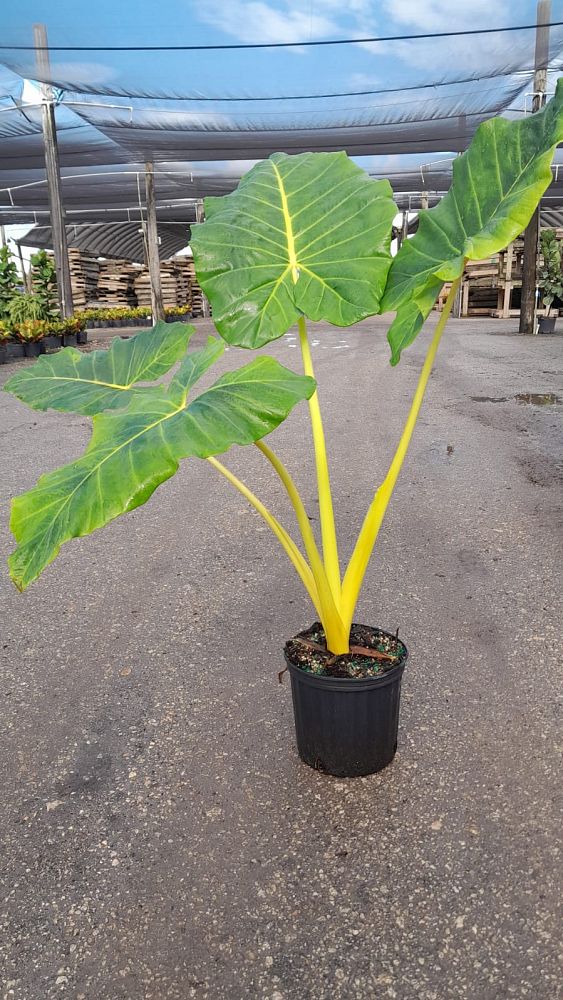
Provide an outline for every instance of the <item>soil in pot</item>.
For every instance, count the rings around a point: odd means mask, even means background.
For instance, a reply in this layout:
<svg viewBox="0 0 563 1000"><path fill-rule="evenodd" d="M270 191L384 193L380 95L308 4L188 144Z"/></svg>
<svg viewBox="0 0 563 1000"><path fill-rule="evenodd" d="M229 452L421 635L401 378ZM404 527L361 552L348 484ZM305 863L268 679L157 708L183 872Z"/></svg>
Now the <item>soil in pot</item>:
<svg viewBox="0 0 563 1000"><path fill-rule="evenodd" d="M286 643L285 656L291 679L297 746L301 759L315 769L340 777L354 777L376 773L393 761L397 745L401 681L408 654L406 647L397 637L377 628L354 624L351 630L350 653L334 656L327 652L323 630L318 622Z"/></svg>
<svg viewBox="0 0 563 1000"><path fill-rule="evenodd" d="M381 676L406 657L406 647L397 637L379 629L353 623L350 634L350 652L336 657L327 651L324 631L320 622L315 622L310 628L300 633L286 643L285 652L292 663L306 672L321 676L360 678Z"/></svg>

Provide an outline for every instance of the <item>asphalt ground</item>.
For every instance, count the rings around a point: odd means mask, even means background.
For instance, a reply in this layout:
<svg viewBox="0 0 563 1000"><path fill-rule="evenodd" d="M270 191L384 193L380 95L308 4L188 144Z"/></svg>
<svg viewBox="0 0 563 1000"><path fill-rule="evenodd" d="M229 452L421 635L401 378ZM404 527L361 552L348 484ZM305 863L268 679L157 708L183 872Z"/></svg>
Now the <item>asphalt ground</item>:
<svg viewBox="0 0 563 1000"><path fill-rule="evenodd" d="M1 593L0 794L0 966L7 1000L159 1000L267 998L271 1000L454 1000L555 999L560 988L557 922L561 787L557 766L561 607L561 404L529 402L529 393L563 395L561 336L517 337L513 321L452 321L443 342L419 423L374 555L356 619L394 631L397 626L411 653L404 679L398 754L380 775L348 780L329 778L301 764L295 749L289 683L278 684L283 642L315 618L289 563L261 519L208 463L191 459L145 505L90 537L66 544L57 560L23 596L11 586L4 560L13 545L7 528L9 498L32 486L41 473L76 458L88 441L90 421L80 416L33 412L5 393L0 394ZM427 330L393 370L388 364L383 322L371 320L347 330L313 327L313 354L327 433L343 562L398 438L430 334ZM294 474L318 527L307 409L303 404L269 440ZM229 452L226 462L289 525L291 516L277 482L257 448ZM269 347L269 353L299 370L296 337L291 333ZM209 378L247 361L248 354L231 348ZM198 320L198 344L212 325ZM0 383L15 370L15 363L0 368Z"/></svg>

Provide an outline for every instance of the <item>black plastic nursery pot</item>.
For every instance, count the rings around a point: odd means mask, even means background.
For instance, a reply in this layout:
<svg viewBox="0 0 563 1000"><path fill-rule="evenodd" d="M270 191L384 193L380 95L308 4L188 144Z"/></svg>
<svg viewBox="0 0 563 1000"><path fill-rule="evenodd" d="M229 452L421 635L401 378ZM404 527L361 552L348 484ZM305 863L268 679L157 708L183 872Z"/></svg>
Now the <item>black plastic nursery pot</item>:
<svg viewBox="0 0 563 1000"><path fill-rule="evenodd" d="M394 758L397 746L401 683L408 653L403 643L404 652L399 662L378 676L362 678L341 678L311 673L296 665L285 652L285 660L290 673L297 745L300 758L311 767L328 774L340 777L364 776L383 770ZM395 639L391 634L378 630L385 637Z"/></svg>
<svg viewBox="0 0 563 1000"><path fill-rule="evenodd" d="M77 342L77 334L63 334L63 346L76 346Z"/></svg>
<svg viewBox="0 0 563 1000"><path fill-rule="evenodd" d="M43 341L39 341L29 342L24 343L24 353L25 357L30 358L35 358L45 352L45 347Z"/></svg>
<svg viewBox="0 0 563 1000"><path fill-rule="evenodd" d="M6 345L2 344L0 344L0 364L4 364L7 363L7 350Z"/></svg>
<svg viewBox="0 0 563 1000"><path fill-rule="evenodd" d="M88 340L88 333L86 329L83 330L76 333L77 341L77 345L83 345L87 344Z"/></svg>
<svg viewBox="0 0 563 1000"><path fill-rule="evenodd" d="M6 345L7 359L9 361L15 358L20 358L25 356L24 347L23 343L15 342L10 342Z"/></svg>
<svg viewBox="0 0 563 1000"><path fill-rule="evenodd" d="M555 315L550 317L544 316L538 317L539 333L555 333L555 328L557 316Z"/></svg>
<svg viewBox="0 0 563 1000"><path fill-rule="evenodd" d="M60 335L46 335L43 339L43 343L46 350L56 350L61 347L62 339Z"/></svg>

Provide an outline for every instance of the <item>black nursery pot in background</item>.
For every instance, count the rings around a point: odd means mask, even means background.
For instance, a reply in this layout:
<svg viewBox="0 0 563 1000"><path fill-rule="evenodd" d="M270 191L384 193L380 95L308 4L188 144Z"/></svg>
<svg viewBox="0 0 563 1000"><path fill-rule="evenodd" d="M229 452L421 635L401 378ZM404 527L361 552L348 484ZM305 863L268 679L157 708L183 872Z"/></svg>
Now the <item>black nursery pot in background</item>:
<svg viewBox="0 0 563 1000"><path fill-rule="evenodd" d="M63 334L63 346L76 346L77 342L77 334Z"/></svg>
<svg viewBox="0 0 563 1000"><path fill-rule="evenodd" d="M286 652L285 658L290 673L298 752L302 760L315 769L338 777L354 777L375 773L386 767L394 758L397 746L401 682L408 655L406 647L401 661L379 676L363 678L342 678L316 674L306 671L292 663Z"/></svg>
<svg viewBox="0 0 563 1000"><path fill-rule="evenodd" d="M554 333L556 324L557 314L549 317L545 316L538 317L538 321L539 333Z"/></svg>
<svg viewBox="0 0 563 1000"><path fill-rule="evenodd" d="M7 362L7 349L5 344L0 344L0 364L3 364Z"/></svg>
<svg viewBox="0 0 563 1000"><path fill-rule="evenodd" d="M41 354L45 352L45 346L42 340L41 341L25 342L24 345L24 353L25 357L32 358L36 358Z"/></svg>

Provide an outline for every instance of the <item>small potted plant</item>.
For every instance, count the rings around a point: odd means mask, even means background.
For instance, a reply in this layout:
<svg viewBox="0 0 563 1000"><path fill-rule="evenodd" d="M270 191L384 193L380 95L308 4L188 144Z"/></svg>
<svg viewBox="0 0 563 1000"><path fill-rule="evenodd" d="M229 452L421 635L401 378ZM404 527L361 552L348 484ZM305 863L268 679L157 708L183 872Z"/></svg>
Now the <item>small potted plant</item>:
<svg viewBox="0 0 563 1000"><path fill-rule="evenodd" d="M47 320L33 319L21 321L15 329L16 336L24 347L24 355L31 358L36 357L45 352L44 338L48 330L48 324Z"/></svg>
<svg viewBox="0 0 563 1000"><path fill-rule="evenodd" d="M543 229L540 234L540 243L543 265L539 275L539 283L543 293L543 302L547 309L546 315L538 317L539 333L553 333L555 329L557 313L550 317L551 306L555 298L563 300L562 246L553 229Z"/></svg>
<svg viewBox="0 0 563 1000"><path fill-rule="evenodd" d="M10 340L11 336L10 331L4 326L0 324L0 364L6 363L8 359L7 345Z"/></svg>
<svg viewBox="0 0 563 1000"><path fill-rule="evenodd" d="M62 343L62 336L64 325L62 321L58 320L49 320L48 325L48 330L43 341L45 351L60 350Z"/></svg>
<svg viewBox="0 0 563 1000"><path fill-rule="evenodd" d="M54 259L44 250L40 250L31 256L30 261L31 281L33 293L40 302L42 309L42 318L49 319L56 319L59 315L57 300L57 286L56 269Z"/></svg>
<svg viewBox="0 0 563 1000"><path fill-rule="evenodd" d="M0 320L5 320L9 314L9 304L18 293L19 276L16 265L9 247L7 245L0 247Z"/></svg>
<svg viewBox="0 0 563 1000"><path fill-rule="evenodd" d="M77 338L78 330L81 325L82 321L78 320L74 317L71 317L62 321L62 338L63 346L75 347L77 343Z"/></svg>
<svg viewBox="0 0 563 1000"><path fill-rule="evenodd" d="M563 79L543 111L516 122L496 117L480 126L467 152L454 161L451 190L433 210L421 212L419 229L392 260L390 250L395 207L389 182L371 179L343 153L276 154L252 168L232 194L206 200L206 221L191 232L197 277L212 306L214 323L221 339L210 337L204 347L188 352L192 326L162 323L128 341L116 340L108 351L83 354L67 349L15 375L4 387L32 407L93 415L93 435L81 458L41 477L34 488L12 502L11 528L19 545L8 561L16 587L23 590L54 560L64 542L89 533L146 502L157 487L176 472L181 459L202 458L252 505L275 535L309 597L317 621L285 643L285 658L290 671L299 754L308 765L333 774L351 776L376 772L391 762L396 749L400 688L408 651L400 638L372 623L355 622L355 608L371 554L411 439L441 339L467 259L478 260L500 251L525 228L551 179L551 163L557 144L563 140ZM445 281L452 286L435 327L402 434L387 473L369 505L348 565L342 573L336 529L327 450L306 319L347 326L380 312L396 311L388 333L392 365L418 335ZM312 441L311 467L317 474L321 537L317 539L291 472L264 439L303 401L308 401ZM290 499L301 538L301 548L273 513L218 457L234 445L256 445ZM294 373L263 353L237 370L229 371L194 398L194 386L224 351L222 341L251 350L264 347L297 325L304 374ZM169 385L139 385L158 378L180 361ZM181 531L198 529L187 521Z"/></svg>

